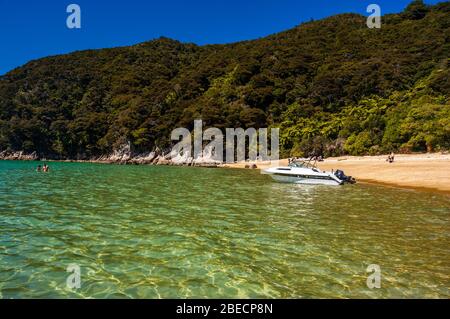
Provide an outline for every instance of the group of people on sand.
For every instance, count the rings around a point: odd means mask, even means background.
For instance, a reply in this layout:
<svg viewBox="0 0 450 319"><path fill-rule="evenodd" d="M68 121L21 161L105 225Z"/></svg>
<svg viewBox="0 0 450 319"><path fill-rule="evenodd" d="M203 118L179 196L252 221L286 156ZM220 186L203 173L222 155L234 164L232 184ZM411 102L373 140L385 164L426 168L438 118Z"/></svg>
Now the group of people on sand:
<svg viewBox="0 0 450 319"><path fill-rule="evenodd" d="M46 164L42 165L44 166L38 165L38 166L36 170L38 172L49 172L49 166Z"/></svg>

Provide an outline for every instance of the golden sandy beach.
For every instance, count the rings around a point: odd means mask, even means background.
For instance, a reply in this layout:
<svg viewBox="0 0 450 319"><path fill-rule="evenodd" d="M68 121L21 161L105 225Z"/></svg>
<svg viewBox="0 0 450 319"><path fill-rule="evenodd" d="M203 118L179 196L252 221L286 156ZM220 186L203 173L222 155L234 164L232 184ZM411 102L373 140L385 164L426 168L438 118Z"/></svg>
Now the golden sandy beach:
<svg viewBox="0 0 450 319"><path fill-rule="evenodd" d="M422 154L400 155L395 155L395 162L391 164L386 161L387 155L379 156L347 156L335 158L327 158L324 162L318 163L318 167L322 170L329 171L339 169L344 170L346 174L355 177L358 182L370 182L402 187L439 191L450 194L450 154L433 153L431 154ZM225 167L239 168L243 168L250 163L239 163L235 164L229 164ZM269 167L271 163L257 163L258 168L263 169ZM279 162L282 166L287 165L288 159L284 159Z"/></svg>

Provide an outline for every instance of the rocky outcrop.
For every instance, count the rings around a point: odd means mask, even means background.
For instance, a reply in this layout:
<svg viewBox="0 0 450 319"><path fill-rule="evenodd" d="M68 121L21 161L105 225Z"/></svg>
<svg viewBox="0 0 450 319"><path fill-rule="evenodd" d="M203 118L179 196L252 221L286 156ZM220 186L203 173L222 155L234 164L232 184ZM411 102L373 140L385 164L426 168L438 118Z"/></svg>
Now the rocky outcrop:
<svg viewBox="0 0 450 319"><path fill-rule="evenodd" d="M91 162L96 162L118 164L152 165L183 166L215 167L217 167L223 163L216 159L215 160L211 150L205 149L203 156L195 159L187 154L179 154L169 150L163 151L156 147L153 151L145 153L133 153L128 145L124 145L109 155L102 156L91 160Z"/></svg>
<svg viewBox="0 0 450 319"><path fill-rule="evenodd" d="M63 159L64 161L75 162L90 162L97 163L120 164L149 165L187 166L212 167L217 167L223 163L215 159L211 151L205 150L203 156L195 159L187 155L182 155L169 151L164 152L157 148L152 151L145 153L133 153L129 145L130 144L122 146L110 154L98 157L85 159L81 158L71 159ZM0 160L37 160L41 159L35 151L31 154L27 154L22 151L13 152L9 151L0 152Z"/></svg>
<svg viewBox="0 0 450 319"><path fill-rule="evenodd" d="M135 164L153 164L157 156L156 152L150 152L146 154L140 154L133 157L129 160L130 163Z"/></svg>
<svg viewBox="0 0 450 319"><path fill-rule="evenodd" d="M165 156L165 160L164 163L169 162L169 165L187 166L208 167L216 167L222 164L222 161L216 159L211 148L205 148L202 155L198 157L194 158L188 154L179 154L174 152L170 152L169 154Z"/></svg>
<svg viewBox="0 0 450 319"><path fill-rule="evenodd" d="M129 143L123 145L117 149L111 154L102 156L96 159L92 159L91 161L103 162L112 163L127 163L132 157L130 144Z"/></svg>
<svg viewBox="0 0 450 319"><path fill-rule="evenodd" d="M38 160L39 158L36 152L34 152L30 154L26 154L25 152L21 151L15 151L17 152L9 151L4 151L0 152L0 160L18 160L31 161Z"/></svg>

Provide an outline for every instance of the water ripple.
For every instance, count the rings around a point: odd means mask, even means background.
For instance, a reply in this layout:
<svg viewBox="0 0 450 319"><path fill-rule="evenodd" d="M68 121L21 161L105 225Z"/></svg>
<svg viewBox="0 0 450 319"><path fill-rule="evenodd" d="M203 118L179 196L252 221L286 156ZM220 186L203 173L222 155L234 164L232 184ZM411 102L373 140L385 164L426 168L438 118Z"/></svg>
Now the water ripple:
<svg viewBox="0 0 450 319"><path fill-rule="evenodd" d="M231 298L356 298L398 298L411 297L450 298L449 222L450 200L448 196L367 185L356 185L340 187L284 185L276 183L255 171L218 169L103 165L68 163L52 163L50 174L36 173L32 162L0 162L0 297L7 298ZM366 285L366 267L371 264L379 264L382 269L382 290L369 290ZM82 270L82 288L74 291L66 288L67 266L73 263L80 265Z"/></svg>

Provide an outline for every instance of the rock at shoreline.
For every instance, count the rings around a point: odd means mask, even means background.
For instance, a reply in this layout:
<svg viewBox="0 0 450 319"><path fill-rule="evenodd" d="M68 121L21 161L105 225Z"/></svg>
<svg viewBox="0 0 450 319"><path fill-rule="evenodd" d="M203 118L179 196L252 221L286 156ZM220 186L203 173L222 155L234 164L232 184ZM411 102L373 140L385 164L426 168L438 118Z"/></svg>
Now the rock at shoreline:
<svg viewBox="0 0 450 319"><path fill-rule="evenodd" d="M22 151L13 152L7 151L3 151L1 152L0 153L0 159L5 160L14 160L33 161L38 160L38 157L36 152L34 152L30 154L26 154Z"/></svg>
<svg viewBox="0 0 450 319"><path fill-rule="evenodd" d="M135 164L152 164L155 160L157 156L155 152L151 152L147 154L141 154L134 157L129 160L130 163Z"/></svg>
<svg viewBox="0 0 450 319"><path fill-rule="evenodd" d="M131 152L129 145L124 145L108 155L103 155L99 157L91 158L84 158L80 156L75 159L60 159L67 162L86 162L112 164L121 164L125 165L129 164L140 165L156 165L179 166L215 167L218 167L221 163L213 158L211 152L204 152L203 157L199 157L195 159L186 155L177 154L170 152L164 153L157 148L153 151L146 153L135 154ZM39 157L36 152L30 154L26 154L22 151L4 151L0 153L0 160L25 160L30 161L42 159L42 157Z"/></svg>

